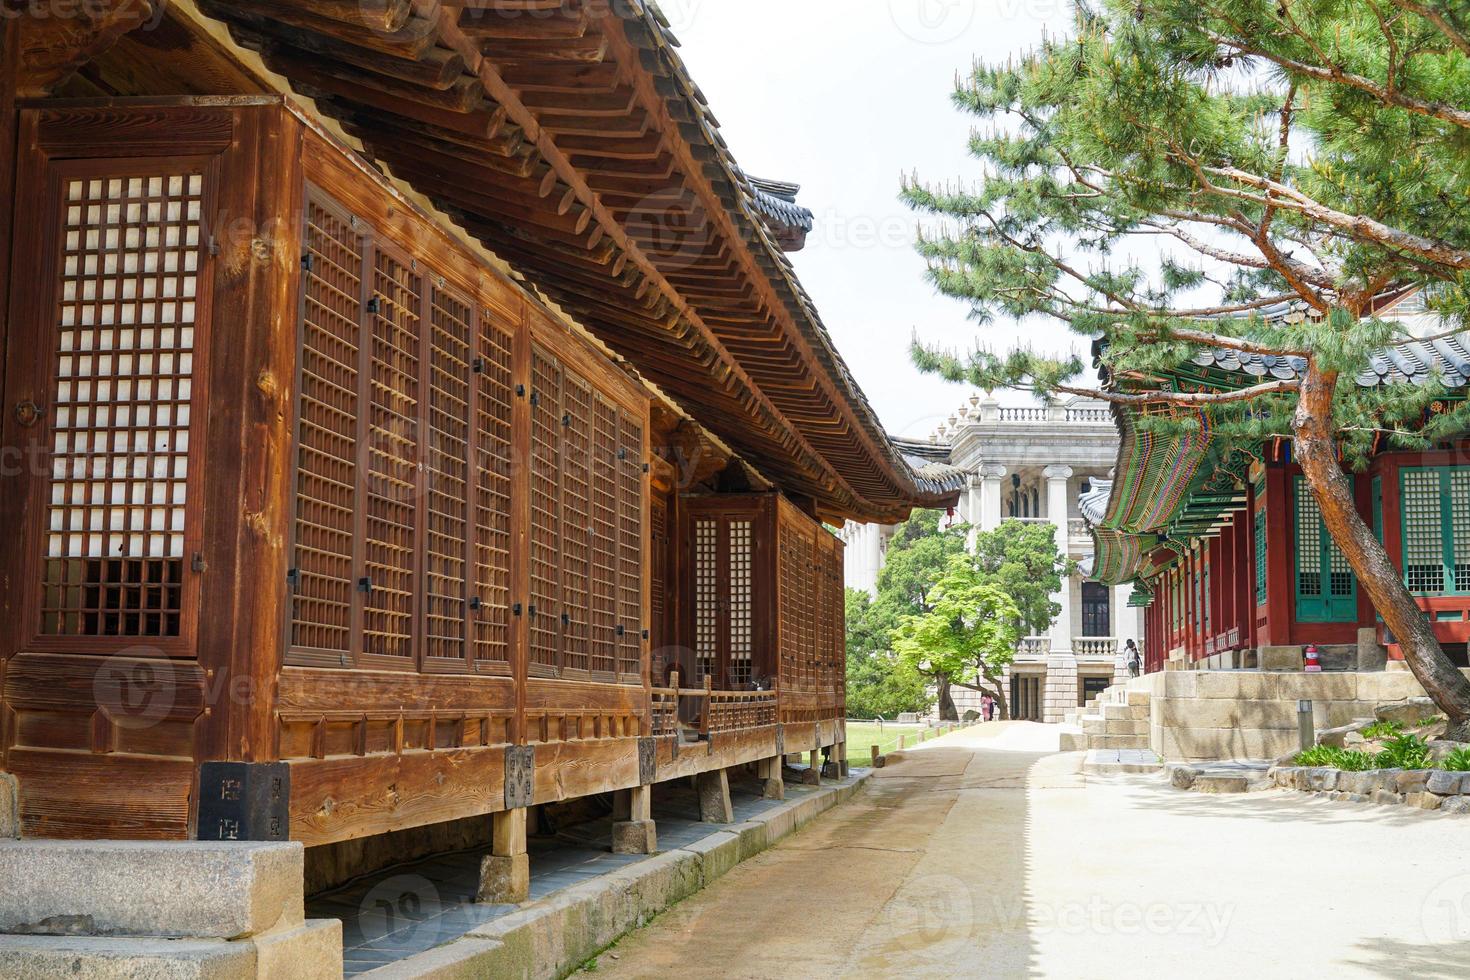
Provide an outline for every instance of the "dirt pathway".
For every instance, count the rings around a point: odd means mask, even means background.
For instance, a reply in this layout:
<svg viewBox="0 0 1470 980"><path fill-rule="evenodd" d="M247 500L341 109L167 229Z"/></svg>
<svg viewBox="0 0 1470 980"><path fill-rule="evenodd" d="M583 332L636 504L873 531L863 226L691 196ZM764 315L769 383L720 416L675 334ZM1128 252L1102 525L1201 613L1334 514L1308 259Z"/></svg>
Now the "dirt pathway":
<svg viewBox="0 0 1470 980"><path fill-rule="evenodd" d="M1470 818L1314 800L1285 791L1216 798L1175 791L1159 778L1085 784L1077 773L1080 755L1055 755L1056 729L1016 722L970 729L909 752L902 763L876 773L866 792L720 880L599 958L598 976L708 978L902 977L1217 978L1385 977L1460 978L1470 976Z"/></svg>

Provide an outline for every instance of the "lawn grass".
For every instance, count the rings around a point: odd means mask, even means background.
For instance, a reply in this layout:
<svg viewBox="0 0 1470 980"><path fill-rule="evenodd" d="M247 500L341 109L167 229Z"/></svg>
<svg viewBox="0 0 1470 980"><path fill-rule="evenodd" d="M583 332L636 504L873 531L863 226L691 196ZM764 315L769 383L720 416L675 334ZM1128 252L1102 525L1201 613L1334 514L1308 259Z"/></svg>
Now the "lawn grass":
<svg viewBox="0 0 1470 980"><path fill-rule="evenodd" d="M875 744L880 747L880 753L886 754L897 750L900 735L905 735L907 748L919 744L918 735L925 727L921 725L901 725L894 723L885 723L881 730L876 722L849 722L846 727L849 763L856 765L868 765L870 758L871 746Z"/></svg>

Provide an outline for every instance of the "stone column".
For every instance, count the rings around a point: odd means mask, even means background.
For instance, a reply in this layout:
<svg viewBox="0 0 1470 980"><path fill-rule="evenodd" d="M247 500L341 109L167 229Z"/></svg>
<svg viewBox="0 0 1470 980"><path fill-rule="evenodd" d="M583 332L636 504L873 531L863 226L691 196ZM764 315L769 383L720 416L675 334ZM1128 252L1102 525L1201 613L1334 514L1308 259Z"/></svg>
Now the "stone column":
<svg viewBox="0 0 1470 980"><path fill-rule="evenodd" d="M612 851L617 854L654 854L657 850L656 825L651 816L651 786L641 786L617 793L615 804L615 821L612 826Z"/></svg>
<svg viewBox="0 0 1470 980"><path fill-rule="evenodd" d="M1067 713L1077 709L1079 683L1076 657L1073 650L1072 581L1069 577L1063 580L1060 594L1052 597L1060 606L1060 612L1051 629L1051 645L1043 691L1042 720L1047 723L1061 723ZM1069 481L1074 471L1064 464L1046 467L1044 474L1047 481L1047 514L1055 529L1057 550L1060 554L1067 555L1069 550Z"/></svg>
<svg viewBox="0 0 1470 980"><path fill-rule="evenodd" d="M879 524L865 524L862 529L863 537L864 572L863 587L876 597L877 593L877 582L882 566L881 538Z"/></svg>
<svg viewBox="0 0 1470 980"><path fill-rule="evenodd" d="M727 770L720 769L697 774L696 783L701 818L701 822L729 824L734 822L728 780Z"/></svg>
<svg viewBox="0 0 1470 980"><path fill-rule="evenodd" d="M1007 467L997 464L987 464L980 467L980 528L987 531L996 529L1002 521L1003 508L1002 501L1003 480L1008 474Z"/></svg>

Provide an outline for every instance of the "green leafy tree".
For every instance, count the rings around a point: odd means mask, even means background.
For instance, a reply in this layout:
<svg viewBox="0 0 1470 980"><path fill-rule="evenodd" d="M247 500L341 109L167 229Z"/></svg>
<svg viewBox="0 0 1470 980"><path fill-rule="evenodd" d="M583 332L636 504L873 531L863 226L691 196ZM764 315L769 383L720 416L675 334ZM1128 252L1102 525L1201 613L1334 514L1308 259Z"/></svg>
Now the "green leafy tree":
<svg viewBox="0 0 1470 980"><path fill-rule="evenodd" d="M1052 597L1060 593L1065 576L1070 575L1075 564L1057 550L1054 524L1005 520L994 530L977 532L972 562L981 580L998 588L1011 598L1017 609L1017 647L1026 636L1046 634L1062 608ZM983 674L988 686L986 690L997 700L1003 718L1009 717L1009 705L1001 673Z"/></svg>
<svg viewBox="0 0 1470 980"><path fill-rule="evenodd" d="M878 577L877 615L890 625L890 633L904 617L926 613L932 608L932 592L945 573L952 559L966 555L966 528L963 524L941 529L942 511L917 511L898 527L890 540L883 568ZM954 720L957 716L950 690L951 682L947 676L935 677L940 718Z"/></svg>
<svg viewBox="0 0 1470 980"><path fill-rule="evenodd" d="M986 581L984 576L965 555L952 558L946 572L932 590L929 611L905 616L894 635L894 648L910 670L929 678L946 689L960 678L982 675L1000 687L997 679L1012 661L1021 638L1021 613L1015 602L999 587Z"/></svg>
<svg viewBox="0 0 1470 980"><path fill-rule="evenodd" d="M891 635L897 624L891 607L874 603L867 591L848 588L846 595L847 707L848 715L857 718L892 718L903 712L926 712L933 703L924 678L908 668L892 650Z"/></svg>
<svg viewBox="0 0 1470 980"><path fill-rule="evenodd" d="M1375 315L1383 297L1421 289L1450 334L1465 329L1470 308L1470 54L1463 6L1431 0L1106 0L1078 6L1074 29L1000 65L980 65L957 87L955 103L980 121L970 143L985 178L977 188L906 183L910 206L939 220L919 240L937 289L968 304L977 322L1050 318L1103 343L1102 368L1113 383L1100 392L1081 385L1082 361L1028 350L954 352L914 344L914 360L924 370L986 388L1013 387L1045 397L1078 393L1136 407L1156 431L1195 429L1208 420L1218 440L1241 448L1288 436L1327 526L1424 687L1450 719L1450 737L1470 739L1470 683L1452 666L1390 558L1359 514L1341 461L1360 466L1380 439L1397 448L1420 448L1463 433L1470 413L1465 404L1426 419L1426 408L1446 394L1440 383L1363 388L1354 383L1374 350L1408 336L1405 325ZM1294 358L1295 376L1190 391L1160 380L1206 349Z"/></svg>

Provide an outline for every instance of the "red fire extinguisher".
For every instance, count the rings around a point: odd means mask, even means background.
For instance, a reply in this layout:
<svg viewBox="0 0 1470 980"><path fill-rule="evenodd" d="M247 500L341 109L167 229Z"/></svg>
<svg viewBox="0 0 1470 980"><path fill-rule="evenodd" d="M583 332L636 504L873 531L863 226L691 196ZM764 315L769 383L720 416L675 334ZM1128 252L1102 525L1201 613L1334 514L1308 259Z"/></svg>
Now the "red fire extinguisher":
<svg viewBox="0 0 1470 980"><path fill-rule="evenodd" d="M1317 647L1310 643L1306 648L1305 653L1305 672L1322 672L1323 669L1320 662Z"/></svg>

